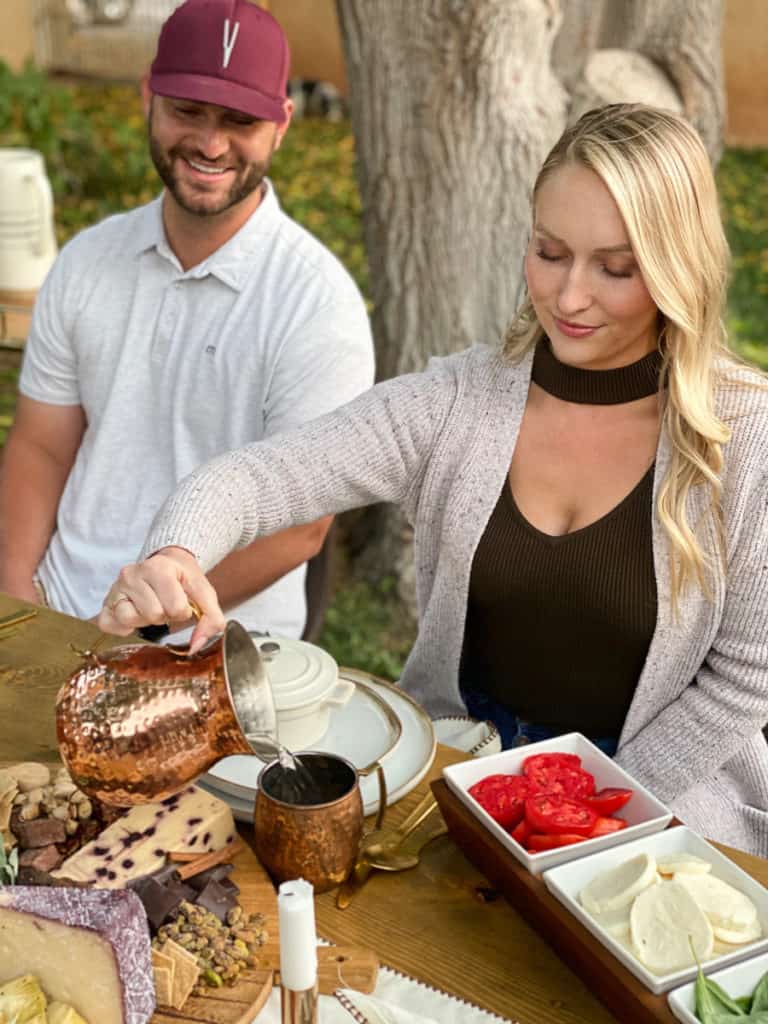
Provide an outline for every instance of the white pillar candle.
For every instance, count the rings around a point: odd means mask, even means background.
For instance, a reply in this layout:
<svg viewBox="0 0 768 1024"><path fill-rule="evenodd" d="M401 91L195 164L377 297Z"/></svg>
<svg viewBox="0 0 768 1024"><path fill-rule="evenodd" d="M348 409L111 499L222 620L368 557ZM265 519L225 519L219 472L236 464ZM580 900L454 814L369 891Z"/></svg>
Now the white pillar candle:
<svg viewBox="0 0 768 1024"><path fill-rule="evenodd" d="M279 886L278 897L281 986L293 991L304 991L313 987L317 977L317 949L312 885L302 879L284 882Z"/></svg>

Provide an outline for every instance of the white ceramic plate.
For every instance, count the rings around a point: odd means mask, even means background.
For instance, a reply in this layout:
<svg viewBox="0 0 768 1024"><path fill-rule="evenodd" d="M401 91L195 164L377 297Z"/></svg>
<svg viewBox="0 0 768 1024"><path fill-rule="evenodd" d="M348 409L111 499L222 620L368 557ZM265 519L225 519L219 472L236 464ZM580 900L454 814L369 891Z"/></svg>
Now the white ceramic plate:
<svg viewBox="0 0 768 1024"><path fill-rule="evenodd" d="M542 876L546 886L560 902L648 988L657 995L696 978L696 964L664 975L654 974L641 964L629 948L609 935L582 906L578 898L580 892L598 874L644 852L651 852L656 859L673 854L687 853L709 861L712 865L712 875L721 879L747 895L757 907L763 933L760 939L734 948L734 952L713 957L702 964L706 972L744 960L768 949L768 891L717 849L690 829L680 826L551 869Z"/></svg>
<svg viewBox="0 0 768 1024"><path fill-rule="evenodd" d="M705 968L707 974L723 988L733 999L751 995L764 974L768 971L768 953L719 971L711 972ZM684 1024L701 1024L695 1013L694 981L683 986L675 989L669 993L668 1000L671 1009L676 1018ZM738 1021L739 1017L734 1017L733 1021Z"/></svg>
<svg viewBox="0 0 768 1024"><path fill-rule="evenodd" d="M341 669L339 675L371 689L393 709L403 727L399 741L379 704L360 687L344 707L332 709L327 733L312 745L312 750L336 754L347 759L359 769L381 760L388 789L388 803L393 803L412 790L426 774L434 759L436 742L432 724L426 712L409 696L396 686L355 670ZM197 782L209 791L229 803L237 820L252 822L257 778L264 762L254 756L236 755L222 760ZM365 813L374 813L378 807L378 783L375 774L360 780Z"/></svg>
<svg viewBox="0 0 768 1024"><path fill-rule="evenodd" d="M446 782L468 808L492 833L531 873L536 874L555 866L663 829L668 825L672 816L670 811L596 746L579 733L569 733L550 739L503 751L497 754L449 766L442 771ZM625 829L579 843L533 854L529 853L495 822L468 792L469 788L485 776L498 773L520 774L526 757L543 752L571 753L580 756L583 768L594 775L597 789L608 787L630 788L634 790L632 798L615 816L627 819L628 825Z"/></svg>

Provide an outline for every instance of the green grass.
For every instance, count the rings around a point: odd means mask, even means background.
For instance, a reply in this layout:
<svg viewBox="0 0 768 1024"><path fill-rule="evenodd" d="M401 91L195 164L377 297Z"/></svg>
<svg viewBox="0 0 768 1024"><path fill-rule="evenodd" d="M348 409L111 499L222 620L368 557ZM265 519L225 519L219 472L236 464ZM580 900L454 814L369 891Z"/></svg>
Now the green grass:
<svg viewBox="0 0 768 1024"><path fill-rule="evenodd" d="M0 63L0 146L28 145L43 152L55 194L58 237L60 244L84 227L113 212L131 208L154 197L159 187L147 153L144 122L137 89L127 85L64 85L31 68L16 76ZM274 162L271 174L285 210L315 234L343 261L366 295L368 282L362 235L360 200L354 175L354 142L349 124L307 120L293 123ZM727 233L733 252L733 277L729 292L728 323L733 348L745 358L768 370L768 150L726 150L717 175ZM391 580L372 586L343 574L320 641L340 663L396 679L413 640L413 629L398 600ZM19 357L4 353L0 366L0 445L11 422Z"/></svg>
<svg viewBox="0 0 768 1024"><path fill-rule="evenodd" d="M768 149L744 150L726 150L717 172L718 186L722 202L726 230L733 255L733 271L729 289L728 318L729 335L733 349L747 359L768 370Z"/></svg>

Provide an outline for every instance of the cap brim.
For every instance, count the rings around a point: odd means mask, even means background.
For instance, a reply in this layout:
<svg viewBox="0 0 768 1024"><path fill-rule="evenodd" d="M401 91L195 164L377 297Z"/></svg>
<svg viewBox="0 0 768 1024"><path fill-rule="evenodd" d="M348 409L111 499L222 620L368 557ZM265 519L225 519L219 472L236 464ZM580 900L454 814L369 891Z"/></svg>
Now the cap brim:
<svg viewBox="0 0 768 1024"><path fill-rule="evenodd" d="M241 112L257 118L282 124L288 119L284 107L284 100L261 93L251 87L242 86L234 82L214 77L176 73L168 74L154 74L150 76L149 84L151 91L162 96L212 104Z"/></svg>

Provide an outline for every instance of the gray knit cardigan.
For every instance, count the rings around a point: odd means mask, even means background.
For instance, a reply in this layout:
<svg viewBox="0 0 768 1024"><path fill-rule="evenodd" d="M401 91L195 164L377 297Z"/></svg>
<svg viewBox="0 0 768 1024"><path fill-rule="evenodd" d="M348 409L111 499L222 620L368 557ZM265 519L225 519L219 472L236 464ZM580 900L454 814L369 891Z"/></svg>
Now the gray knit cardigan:
<svg viewBox="0 0 768 1024"><path fill-rule="evenodd" d="M187 478L160 511L145 544L143 556L169 544L192 550L207 571L230 551L262 535L376 501L400 502L414 527L420 629L400 683L435 716L464 712L457 683L470 571L475 551L508 472L526 401L532 357L511 365L497 350L478 346L459 354L433 360L425 372L386 381L347 405L299 429L220 456ZM657 452L653 512L653 546L658 595L657 624L621 735L616 760L694 829L712 838L768 857L768 749L761 730L768 718L768 392L754 387L729 388L719 396L719 410L734 432L725 450L723 501L727 540L727 572L708 601L696 586L686 589L675 621L670 605L669 547L654 502L671 455L663 431ZM691 522L701 519L700 540L711 550L714 532L707 523L705 487L695 487L688 496Z"/></svg>

